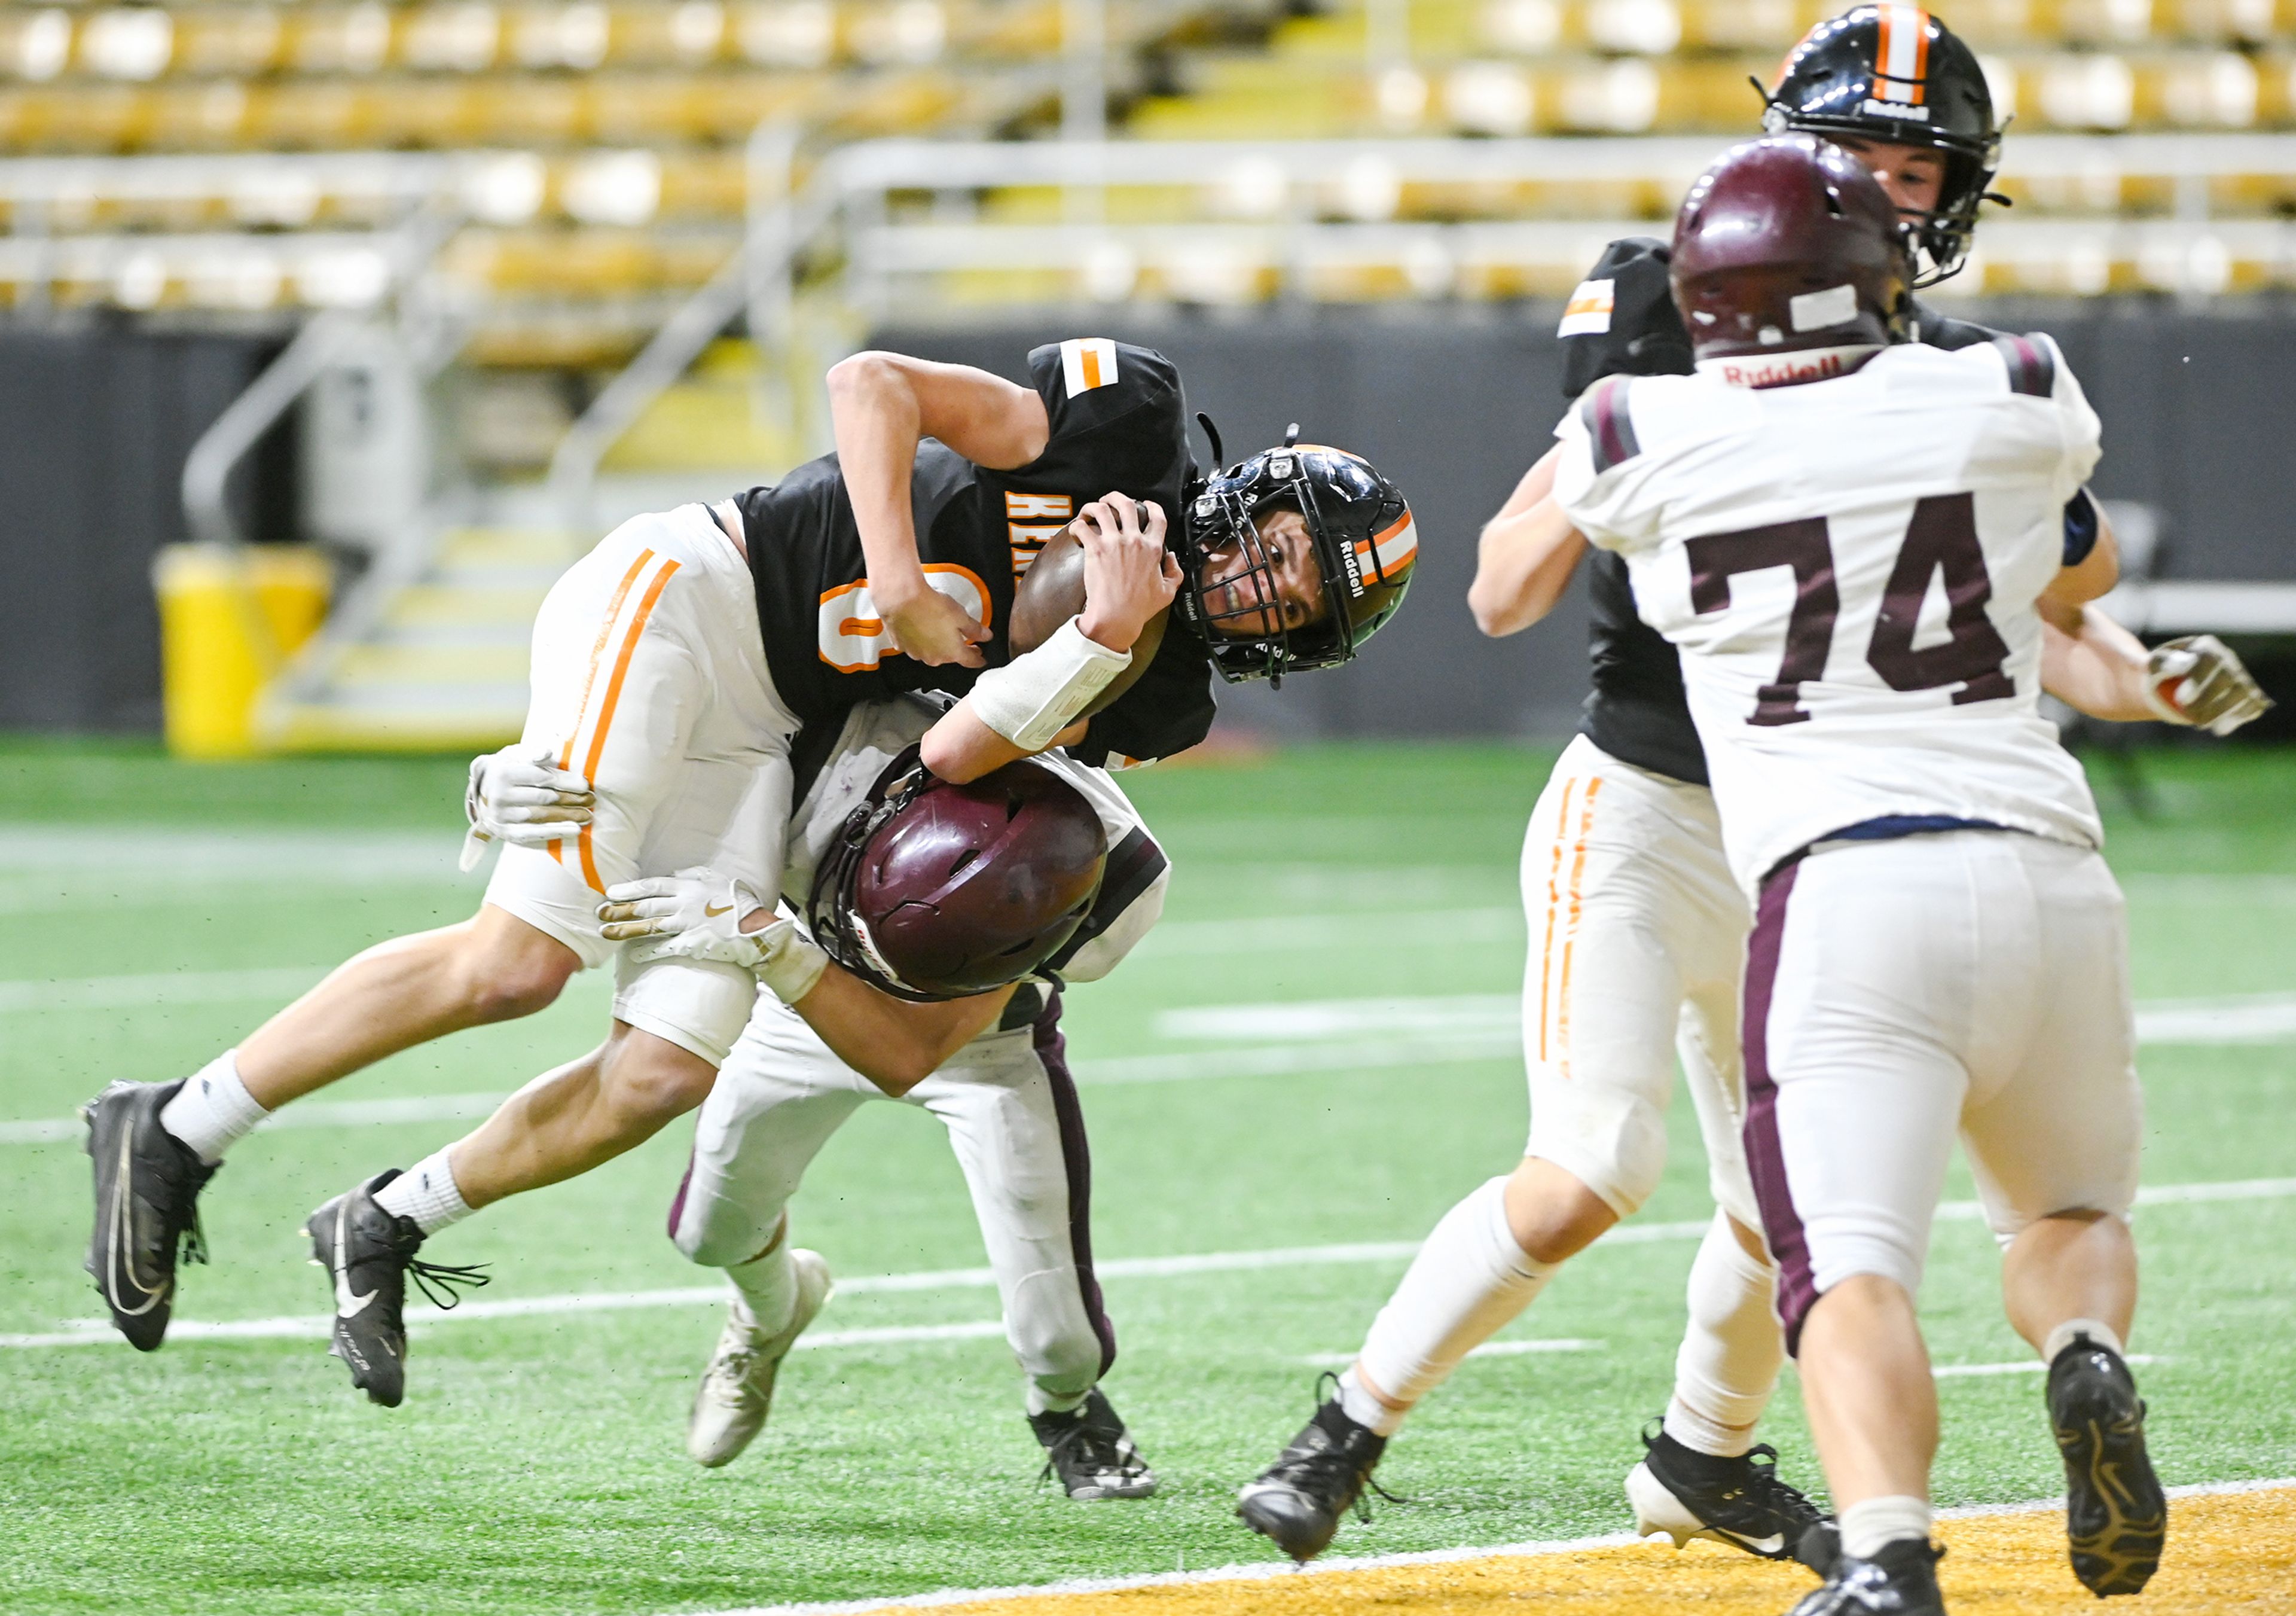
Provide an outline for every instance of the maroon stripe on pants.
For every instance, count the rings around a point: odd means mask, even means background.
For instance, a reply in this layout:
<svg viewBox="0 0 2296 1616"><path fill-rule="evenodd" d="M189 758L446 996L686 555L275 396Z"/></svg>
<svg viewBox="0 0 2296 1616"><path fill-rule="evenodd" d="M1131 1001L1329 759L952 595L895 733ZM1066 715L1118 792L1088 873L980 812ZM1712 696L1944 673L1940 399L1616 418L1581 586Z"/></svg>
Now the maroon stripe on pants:
<svg viewBox="0 0 2296 1616"><path fill-rule="evenodd" d="M1060 1029L1061 992L1056 988L1048 994L1046 1010L1033 1025L1032 1045L1046 1072L1055 1109L1067 1185L1071 1250L1084 1308L1102 1347L1100 1374L1104 1376L1116 1360L1118 1349L1115 1328L1104 1311L1103 1296L1094 1270L1090 1233L1091 1175L1087 1138L1075 1083L1065 1062L1065 1039Z"/></svg>
<svg viewBox="0 0 2296 1616"><path fill-rule="evenodd" d="M695 1169L698 1146L690 1150L687 1166L669 1208L667 1226L669 1238L675 1243Z"/></svg>
<svg viewBox="0 0 2296 1616"><path fill-rule="evenodd" d="M1761 887L1750 942L1742 1004L1742 1037L1748 1107L1742 1138L1767 1240L1780 1271L1776 1304L1789 1354L1797 1354L1802 1324L1816 1296L1804 1226L1794 1206L1780 1142L1776 1114L1777 1091L1767 1058L1768 1024L1789 900L1800 864L1798 859L1775 873Z"/></svg>

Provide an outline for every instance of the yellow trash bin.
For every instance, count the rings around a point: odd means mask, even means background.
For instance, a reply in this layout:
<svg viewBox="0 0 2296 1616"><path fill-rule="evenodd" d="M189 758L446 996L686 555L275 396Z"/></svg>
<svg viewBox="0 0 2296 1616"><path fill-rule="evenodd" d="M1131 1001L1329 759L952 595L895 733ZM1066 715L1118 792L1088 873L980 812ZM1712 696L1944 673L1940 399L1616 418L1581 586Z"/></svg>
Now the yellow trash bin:
<svg viewBox="0 0 2296 1616"><path fill-rule="evenodd" d="M323 554L310 546L186 544L163 547L154 561L154 582L160 616L164 731L169 749L181 757L210 759L242 757L253 754L252 713L263 687L325 619L332 572Z"/></svg>

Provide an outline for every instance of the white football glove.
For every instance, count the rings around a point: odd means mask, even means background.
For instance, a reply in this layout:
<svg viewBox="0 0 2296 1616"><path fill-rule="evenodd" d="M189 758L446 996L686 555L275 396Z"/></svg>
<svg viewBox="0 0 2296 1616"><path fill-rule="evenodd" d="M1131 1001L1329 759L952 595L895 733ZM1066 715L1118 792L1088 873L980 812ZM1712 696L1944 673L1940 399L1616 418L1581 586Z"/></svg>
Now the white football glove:
<svg viewBox="0 0 2296 1616"><path fill-rule="evenodd" d="M2236 653L2212 635L2173 638L2148 652L2144 693L2148 705L2164 721L2202 726L2216 736L2226 736L2275 705L2258 685Z"/></svg>
<svg viewBox="0 0 2296 1616"><path fill-rule="evenodd" d="M521 742L472 759L464 801L469 826L458 866L466 873L479 862L488 843L497 839L521 846L539 848L556 841L576 837L592 819L595 797L586 779L554 766L551 749Z"/></svg>
<svg viewBox="0 0 2296 1616"><path fill-rule="evenodd" d="M632 960L642 964L669 956L732 964L750 971L784 1004L793 1004L811 991L829 963L828 956L786 918L776 918L756 931L743 932L741 922L767 906L747 884L697 865L667 877L645 878L610 886L598 913L605 939L636 942Z"/></svg>

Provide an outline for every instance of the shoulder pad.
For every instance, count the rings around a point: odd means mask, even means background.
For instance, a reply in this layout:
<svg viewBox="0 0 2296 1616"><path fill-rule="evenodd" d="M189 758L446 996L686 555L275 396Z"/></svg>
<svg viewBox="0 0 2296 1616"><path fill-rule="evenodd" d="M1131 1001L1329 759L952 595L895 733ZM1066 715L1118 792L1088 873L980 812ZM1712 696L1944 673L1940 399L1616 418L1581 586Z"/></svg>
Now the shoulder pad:
<svg viewBox="0 0 2296 1616"><path fill-rule="evenodd" d="M1690 347L1671 295L1669 251L1664 243L1651 238L1626 238L1611 242L1573 295L1559 331L1564 350L1563 390L1566 398L1575 398L1603 376L1615 374L1690 373L1693 368Z"/></svg>

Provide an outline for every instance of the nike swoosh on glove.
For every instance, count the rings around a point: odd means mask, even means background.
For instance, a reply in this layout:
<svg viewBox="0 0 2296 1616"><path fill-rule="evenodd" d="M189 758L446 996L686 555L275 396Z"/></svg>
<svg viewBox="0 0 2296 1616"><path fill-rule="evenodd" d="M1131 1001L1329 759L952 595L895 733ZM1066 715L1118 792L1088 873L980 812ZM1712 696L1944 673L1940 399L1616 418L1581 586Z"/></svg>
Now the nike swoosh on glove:
<svg viewBox="0 0 2296 1616"><path fill-rule="evenodd" d="M828 963L828 956L789 919L775 919L751 933L742 931L742 921L766 906L751 887L703 867L692 867L668 877L646 878L610 886L599 911L603 936L611 941L636 943L631 959L640 964L671 956L726 964L750 971L785 1004L794 1004L812 990Z"/></svg>
<svg viewBox="0 0 2296 1616"><path fill-rule="evenodd" d="M551 748L520 742L472 759L464 804L469 827L459 865L465 873L478 863L488 843L498 839L520 846L541 848L552 842L575 838L593 819L595 799L590 784L582 775L555 767Z"/></svg>
<svg viewBox="0 0 2296 1616"><path fill-rule="evenodd" d="M2237 654L2213 635L2202 635L2171 639L2148 652L2144 693L2148 706L2164 720L2202 727L2222 738L2268 710L2275 704L2256 683Z"/></svg>

